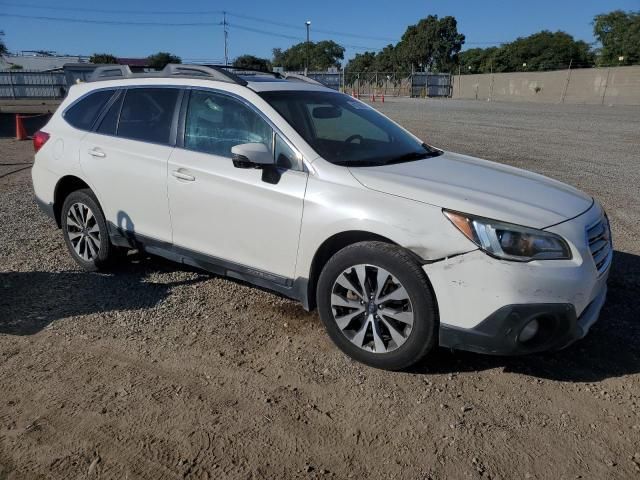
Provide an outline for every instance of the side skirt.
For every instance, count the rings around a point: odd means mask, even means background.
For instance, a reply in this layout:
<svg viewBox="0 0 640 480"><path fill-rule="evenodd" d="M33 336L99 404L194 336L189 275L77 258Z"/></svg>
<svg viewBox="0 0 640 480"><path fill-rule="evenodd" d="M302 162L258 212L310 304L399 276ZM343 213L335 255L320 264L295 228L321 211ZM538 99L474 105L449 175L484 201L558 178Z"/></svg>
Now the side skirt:
<svg viewBox="0 0 640 480"><path fill-rule="evenodd" d="M308 287L308 279L302 278L293 279L274 274L222 259L197 252L165 242L141 235L125 231L110 222L109 227L109 232L111 243L116 246L139 249L149 254L159 256L175 262L185 264L214 274L239 280L301 302L305 310L309 310Z"/></svg>

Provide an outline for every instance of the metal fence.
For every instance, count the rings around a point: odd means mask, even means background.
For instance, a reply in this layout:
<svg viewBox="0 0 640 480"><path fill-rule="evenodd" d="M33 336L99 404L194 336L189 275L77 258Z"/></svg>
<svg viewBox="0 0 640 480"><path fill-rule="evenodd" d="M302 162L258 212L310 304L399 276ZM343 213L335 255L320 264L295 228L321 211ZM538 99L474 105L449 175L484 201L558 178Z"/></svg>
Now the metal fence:
<svg viewBox="0 0 640 480"><path fill-rule="evenodd" d="M412 76L412 88L411 97L450 97L452 94L452 76L448 74L418 73L413 75Z"/></svg>
<svg viewBox="0 0 640 480"><path fill-rule="evenodd" d="M391 96L422 97L450 97L452 93L452 78L450 74L417 73L407 75L394 72L353 72L344 70L336 72L309 72L308 76L333 89L360 96L380 95ZM82 68L75 67L65 68L65 72L49 72L8 70L0 71L0 98L21 99L29 98L38 99L56 99L63 98L71 85L79 80L85 81L92 70L93 65L82 65Z"/></svg>
<svg viewBox="0 0 640 480"><path fill-rule="evenodd" d="M27 98L40 99L56 99L63 98L66 94L68 88L65 73L61 72L47 72L33 71L11 70L0 71L0 98L21 99Z"/></svg>

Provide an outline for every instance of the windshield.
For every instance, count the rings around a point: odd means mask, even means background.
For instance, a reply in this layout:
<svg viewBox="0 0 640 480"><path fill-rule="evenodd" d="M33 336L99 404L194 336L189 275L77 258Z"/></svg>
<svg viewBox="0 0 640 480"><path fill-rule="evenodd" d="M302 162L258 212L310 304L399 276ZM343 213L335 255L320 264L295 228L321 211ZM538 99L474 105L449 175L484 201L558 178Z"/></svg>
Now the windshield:
<svg viewBox="0 0 640 480"><path fill-rule="evenodd" d="M442 154L442 152L422 143L374 109L344 94L332 92L290 91L268 91L260 94L273 108L277 110L320 156L333 164L360 167L387 165L393 163L412 161Z"/></svg>

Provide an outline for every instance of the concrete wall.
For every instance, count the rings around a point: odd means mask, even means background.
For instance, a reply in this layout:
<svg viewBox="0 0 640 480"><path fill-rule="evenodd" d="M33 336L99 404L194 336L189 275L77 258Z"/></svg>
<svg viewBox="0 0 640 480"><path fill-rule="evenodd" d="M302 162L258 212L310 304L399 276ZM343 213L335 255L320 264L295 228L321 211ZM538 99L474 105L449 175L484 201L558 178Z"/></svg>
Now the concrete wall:
<svg viewBox="0 0 640 480"><path fill-rule="evenodd" d="M640 105L640 66L579 69L542 72L524 72L454 76L453 98L504 101L518 101L548 103L594 104L617 105Z"/></svg>

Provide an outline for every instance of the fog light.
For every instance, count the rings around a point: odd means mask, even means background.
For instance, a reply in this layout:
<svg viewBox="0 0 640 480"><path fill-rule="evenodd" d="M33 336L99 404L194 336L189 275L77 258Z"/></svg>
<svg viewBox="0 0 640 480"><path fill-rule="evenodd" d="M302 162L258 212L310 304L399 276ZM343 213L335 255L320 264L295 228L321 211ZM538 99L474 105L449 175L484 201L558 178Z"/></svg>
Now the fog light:
<svg viewBox="0 0 640 480"><path fill-rule="evenodd" d="M529 341L535 337L539 330L539 323L537 319L534 319L525 326L520 333L518 338L520 342L524 343Z"/></svg>

